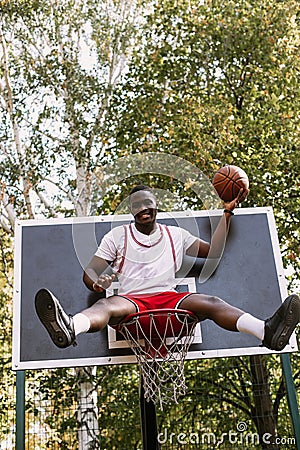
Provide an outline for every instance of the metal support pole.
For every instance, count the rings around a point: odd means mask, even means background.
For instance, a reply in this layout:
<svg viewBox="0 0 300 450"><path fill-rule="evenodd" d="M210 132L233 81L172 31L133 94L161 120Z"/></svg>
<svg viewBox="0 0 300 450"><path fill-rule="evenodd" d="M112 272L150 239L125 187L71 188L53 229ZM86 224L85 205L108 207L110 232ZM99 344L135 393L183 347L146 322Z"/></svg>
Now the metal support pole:
<svg viewBox="0 0 300 450"><path fill-rule="evenodd" d="M17 371L16 374L16 450L25 450L25 371Z"/></svg>
<svg viewBox="0 0 300 450"><path fill-rule="evenodd" d="M142 434L143 450L159 450L160 447L158 441L158 432L157 425L156 408L154 402L145 400L142 376L141 375L140 388L140 408L141 420Z"/></svg>
<svg viewBox="0 0 300 450"><path fill-rule="evenodd" d="M289 354L282 354L281 357L285 379L286 385L287 395L289 408L292 420L293 428L296 441L296 446L297 450L300 450L300 420L298 404L296 391L293 378L291 366L290 358Z"/></svg>

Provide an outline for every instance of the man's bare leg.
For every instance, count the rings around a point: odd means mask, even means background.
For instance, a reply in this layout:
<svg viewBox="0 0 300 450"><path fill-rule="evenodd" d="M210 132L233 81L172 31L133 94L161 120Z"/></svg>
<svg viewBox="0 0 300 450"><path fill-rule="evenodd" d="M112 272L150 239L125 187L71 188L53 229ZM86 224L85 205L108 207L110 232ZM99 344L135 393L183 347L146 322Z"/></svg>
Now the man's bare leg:
<svg viewBox="0 0 300 450"><path fill-rule="evenodd" d="M40 289L35 296L35 305L38 316L48 332L54 344L60 348L65 348L71 345L76 345L76 335L82 332L92 332L99 331L105 327L108 323L112 324L116 323L129 314L136 312L135 305L131 302L122 297L115 296L108 298L99 299L94 305L73 316L67 314L64 310L58 299L47 289Z"/></svg>
<svg viewBox="0 0 300 450"><path fill-rule="evenodd" d="M236 325L238 320L244 313L243 311L230 305L218 297L201 294L191 294L180 303L180 308L192 311L198 316L200 320L209 319L213 321L218 325L223 328L230 331L238 331Z"/></svg>
<svg viewBox="0 0 300 450"><path fill-rule="evenodd" d="M296 295L289 295L271 317L265 320L261 320L241 310L230 305L219 298L200 294L192 294L181 302L180 308L187 309L195 313L199 318L199 320L210 319L223 328L232 331L238 331L253 335L262 341L263 345L272 350L281 351L288 343L291 335L300 320L300 298Z"/></svg>
<svg viewBox="0 0 300 450"><path fill-rule="evenodd" d="M136 312L136 308L134 304L130 301L120 296L111 296L113 297L103 298L99 299L95 304L84 310L80 312L90 319L90 325L89 332L94 332L102 330L107 324L115 325L121 320L128 315ZM76 316L75 314L74 321L75 321Z"/></svg>

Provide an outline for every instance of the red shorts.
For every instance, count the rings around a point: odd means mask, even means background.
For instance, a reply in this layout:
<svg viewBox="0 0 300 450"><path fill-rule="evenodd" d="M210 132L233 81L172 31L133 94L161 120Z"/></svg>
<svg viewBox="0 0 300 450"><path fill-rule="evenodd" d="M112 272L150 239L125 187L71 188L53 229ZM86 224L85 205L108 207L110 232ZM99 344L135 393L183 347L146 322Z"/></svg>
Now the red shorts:
<svg viewBox="0 0 300 450"><path fill-rule="evenodd" d="M138 328L135 323L128 324L127 328L136 339L142 336L151 336L151 340L152 344L149 348L151 349L154 345L154 340L158 338L159 348L159 353L162 354L164 346L162 343L165 337L174 337L175 335L186 336L191 325L193 327L193 321L189 322L183 322L179 316L176 314L170 318L171 323L167 321L167 316L163 317L156 317L153 325L148 315L138 320L143 331L142 334L137 333ZM188 292L181 292L181 293L170 291L168 292L162 292L139 295L117 295L126 299L134 304L137 312L138 313L151 310L160 309L164 310L169 309L180 309L180 305L184 299L192 294ZM120 325L117 325L112 327L118 329Z"/></svg>
<svg viewBox="0 0 300 450"><path fill-rule="evenodd" d="M182 301L192 293L186 292L177 292L171 291L169 292L162 292L145 294L137 295L126 295L128 294L121 295L117 295L130 301L134 304L136 308L136 312L140 312L155 309L179 309Z"/></svg>

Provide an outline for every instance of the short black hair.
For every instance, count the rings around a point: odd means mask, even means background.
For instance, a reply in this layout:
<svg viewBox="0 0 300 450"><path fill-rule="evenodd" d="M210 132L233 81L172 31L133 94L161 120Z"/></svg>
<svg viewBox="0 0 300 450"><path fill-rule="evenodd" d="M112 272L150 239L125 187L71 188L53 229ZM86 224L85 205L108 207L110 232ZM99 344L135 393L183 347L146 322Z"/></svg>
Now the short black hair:
<svg viewBox="0 0 300 450"><path fill-rule="evenodd" d="M143 190L145 190L151 192L153 194L154 194L152 189L149 186L145 185L138 185L134 187L131 191L129 195L129 196L135 193L136 192Z"/></svg>

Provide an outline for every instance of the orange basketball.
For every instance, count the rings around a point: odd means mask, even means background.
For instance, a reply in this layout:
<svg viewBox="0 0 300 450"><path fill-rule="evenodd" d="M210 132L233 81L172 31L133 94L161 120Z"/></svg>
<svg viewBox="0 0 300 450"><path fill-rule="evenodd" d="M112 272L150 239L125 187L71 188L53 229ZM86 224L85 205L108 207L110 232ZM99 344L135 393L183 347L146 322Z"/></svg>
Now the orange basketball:
<svg viewBox="0 0 300 450"><path fill-rule="evenodd" d="M236 198L241 188L248 189L249 187L249 180L247 175L245 171L238 166L230 165L226 165L219 169L215 174L213 178L212 183L219 196L223 201L227 202L231 201Z"/></svg>

